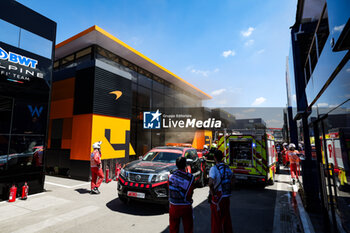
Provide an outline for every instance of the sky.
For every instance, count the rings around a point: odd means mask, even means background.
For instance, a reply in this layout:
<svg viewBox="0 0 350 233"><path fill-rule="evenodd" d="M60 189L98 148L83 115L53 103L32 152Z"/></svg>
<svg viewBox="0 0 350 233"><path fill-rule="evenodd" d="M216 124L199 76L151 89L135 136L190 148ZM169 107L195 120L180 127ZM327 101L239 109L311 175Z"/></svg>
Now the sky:
<svg viewBox="0 0 350 233"><path fill-rule="evenodd" d="M22 4L57 22L57 43L62 41L92 26L97 25L156 62L210 95L214 98L204 102L204 106L211 107L285 107L287 99L285 83L286 59L288 55L290 43L290 26L294 25L297 0L152 0L62 0L58 1L30 0L17 0Z"/></svg>

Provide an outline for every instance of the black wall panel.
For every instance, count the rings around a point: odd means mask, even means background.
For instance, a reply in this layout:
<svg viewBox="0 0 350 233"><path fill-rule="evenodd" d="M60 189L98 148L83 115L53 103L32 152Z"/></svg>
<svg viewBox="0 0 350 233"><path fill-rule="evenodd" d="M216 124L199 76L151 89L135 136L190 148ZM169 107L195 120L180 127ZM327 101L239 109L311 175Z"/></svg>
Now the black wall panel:
<svg viewBox="0 0 350 233"><path fill-rule="evenodd" d="M93 113L98 114L126 118L131 118L132 97L131 80L122 77L113 73L107 71L103 69L96 67L95 70L95 81L94 96ZM116 95L109 93L114 91L121 91L122 95L116 101Z"/></svg>
<svg viewBox="0 0 350 233"><path fill-rule="evenodd" d="M60 149L61 148L62 136L63 123L63 119L54 119L52 120L51 135L51 143L50 148Z"/></svg>
<svg viewBox="0 0 350 233"><path fill-rule="evenodd" d="M88 114L93 112L93 107L94 85L94 73L95 67L85 69L76 71L75 91L74 98L74 108L73 113L74 115L83 114Z"/></svg>

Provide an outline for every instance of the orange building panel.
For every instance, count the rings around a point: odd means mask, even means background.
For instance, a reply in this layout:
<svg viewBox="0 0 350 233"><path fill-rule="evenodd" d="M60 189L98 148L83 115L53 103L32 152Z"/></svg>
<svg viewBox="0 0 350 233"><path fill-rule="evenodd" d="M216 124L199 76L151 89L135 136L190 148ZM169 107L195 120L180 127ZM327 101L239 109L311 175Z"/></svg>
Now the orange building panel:
<svg viewBox="0 0 350 233"><path fill-rule="evenodd" d="M73 115L73 113L74 99L72 98L68 99L67 99L52 101L51 102L50 119L56 119L67 118L71 118Z"/></svg>
<svg viewBox="0 0 350 233"><path fill-rule="evenodd" d="M72 131L73 118L65 118L63 121L62 137L61 148L62 149L71 149L71 145Z"/></svg>
<svg viewBox="0 0 350 233"><path fill-rule="evenodd" d="M62 139L61 145L61 149L71 149L71 141L73 140L69 139Z"/></svg>
<svg viewBox="0 0 350 233"><path fill-rule="evenodd" d="M72 134L71 147L70 159L73 160L81 160L88 161L90 160L91 146L92 124L93 114L84 114L82 115L74 115L73 118Z"/></svg>
<svg viewBox="0 0 350 233"><path fill-rule="evenodd" d="M47 136L48 139L47 144L47 148L50 149L51 141L51 134L52 120L49 120L48 133L48 138Z"/></svg>
<svg viewBox="0 0 350 233"><path fill-rule="evenodd" d="M52 92L51 101L55 101L65 99L74 98L75 82L75 78L70 78L63 80L54 82L52 85Z"/></svg>
<svg viewBox="0 0 350 233"><path fill-rule="evenodd" d="M71 139L72 137L72 130L73 118L65 118L63 121L62 138L63 139Z"/></svg>

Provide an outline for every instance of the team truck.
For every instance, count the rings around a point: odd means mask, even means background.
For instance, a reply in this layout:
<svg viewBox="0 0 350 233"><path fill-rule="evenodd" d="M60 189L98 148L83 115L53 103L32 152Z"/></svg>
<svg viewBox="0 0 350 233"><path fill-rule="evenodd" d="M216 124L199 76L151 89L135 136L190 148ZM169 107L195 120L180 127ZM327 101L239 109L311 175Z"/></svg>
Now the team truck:
<svg viewBox="0 0 350 233"><path fill-rule="evenodd" d="M265 185L274 184L276 170L277 154L275 147L274 137L266 132L265 130L236 130L231 133L220 134L218 140L218 149L224 153L224 159L234 173L237 181L242 182L253 182Z"/></svg>
<svg viewBox="0 0 350 233"><path fill-rule="evenodd" d="M326 148L327 152L328 161L329 165L333 164L334 172L336 176L337 186L341 189L348 189L350 186L350 168L349 170L350 162L350 128L337 128L329 130L328 134L325 135ZM325 165L325 158L323 152L323 162Z"/></svg>

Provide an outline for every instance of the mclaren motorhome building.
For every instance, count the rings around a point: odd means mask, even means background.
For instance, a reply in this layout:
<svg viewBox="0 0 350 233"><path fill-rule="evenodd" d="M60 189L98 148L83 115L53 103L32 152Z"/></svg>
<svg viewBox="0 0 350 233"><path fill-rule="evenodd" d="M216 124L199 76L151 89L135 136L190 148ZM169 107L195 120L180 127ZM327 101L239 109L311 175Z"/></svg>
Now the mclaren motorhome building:
<svg viewBox="0 0 350 233"><path fill-rule="evenodd" d="M183 109L189 107L201 108L202 100L210 99L210 96L161 66L97 26L94 26L56 45L49 125L48 147L46 158L46 166L49 172L81 179L89 179L90 171L90 156L92 143L96 141L102 141L102 158L104 162L104 166L108 165L112 170L117 161L124 162L143 154L155 146L164 145L169 142L180 142L173 139L176 133L163 129L143 129L143 112L167 108L174 108ZM176 139L182 142L192 142L194 137L198 132L193 131L188 139ZM185 131L182 135L186 135Z"/></svg>
<svg viewBox="0 0 350 233"><path fill-rule="evenodd" d="M52 76L53 55L56 35L56 23L22 5L16 1L2 0L1 4L0 25L0 200L6 200L9 196L9 190L12 185L16 185L20 189L26 181L30 187L29 193L42 192L44 185L43 147L45 147L47 128L48 110Z"/></svg>

